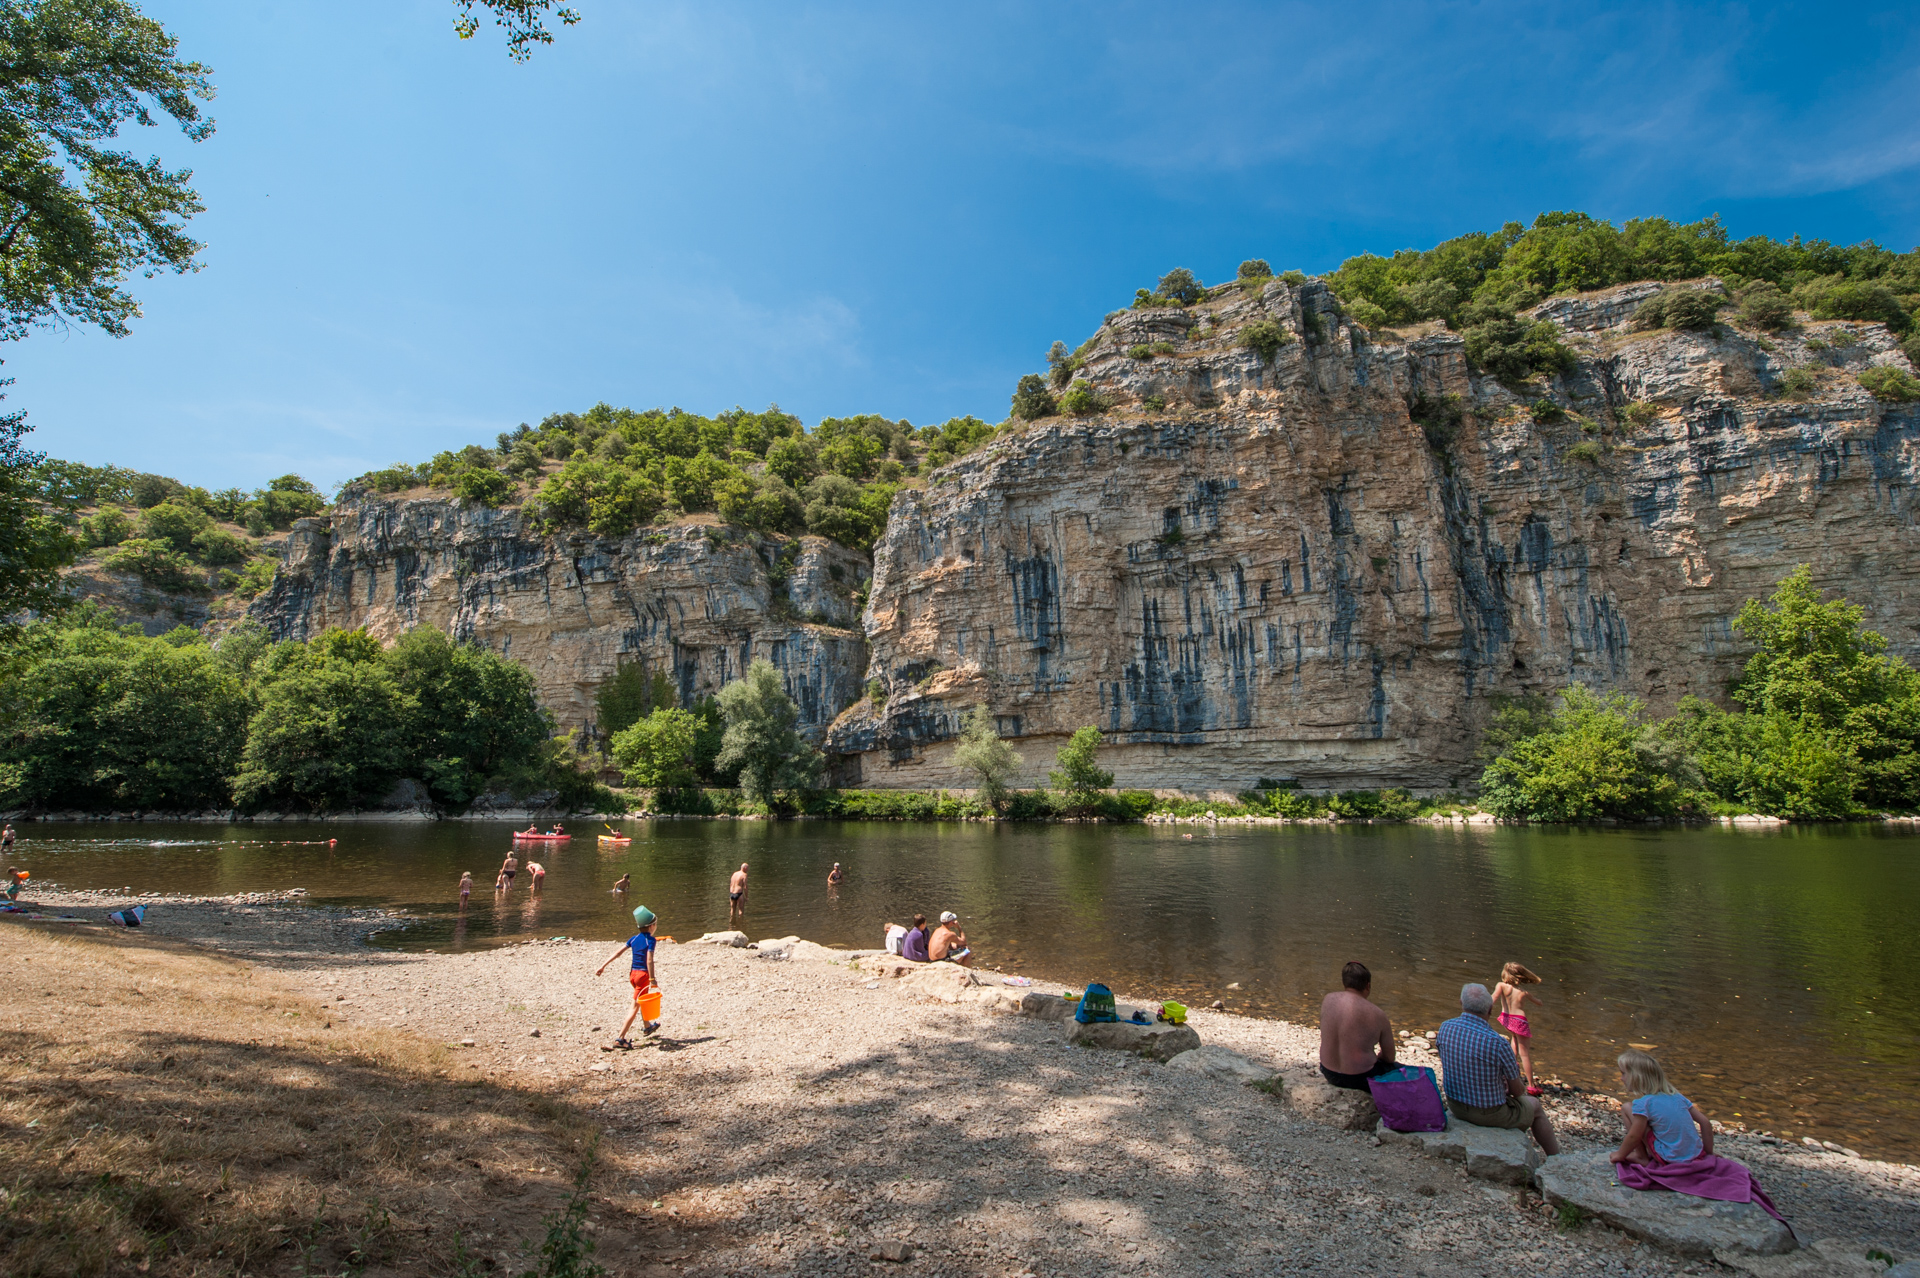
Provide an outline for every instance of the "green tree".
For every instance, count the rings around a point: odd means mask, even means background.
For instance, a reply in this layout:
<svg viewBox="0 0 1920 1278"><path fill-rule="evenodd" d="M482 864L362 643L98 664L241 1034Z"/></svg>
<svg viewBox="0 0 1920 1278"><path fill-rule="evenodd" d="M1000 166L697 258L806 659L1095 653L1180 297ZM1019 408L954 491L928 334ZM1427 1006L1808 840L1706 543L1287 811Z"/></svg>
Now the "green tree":
<svg viewBox="0 0 1920 1278"><path fill-rule="evenodd" d="M976 779L979 798L997 813L1004 809L1010 794L1009 782L1016 776L1024 761L1019 753L998 735L994 717L983 702L975 706L964 720L952 757L955 766L973 774Z"/></svg>
<svg viewBox="0 0 1920 1278"><path fill-rule="evenodd" d="M342 644L320 652L319 639L271 673L248 727L239 770L233 785L235 801L244 808L322 811L365 806L378 800L405 772L408 764L406 720L411 711L381 661L354 658L354 645Z"/></svg>
<svg viewBox="0 0 1920 1278"><path fill-rule="evenodd" d="M702 720L694 713L674 707L656 709L612 738L611 753L630 785L669 792L690 788L698 783L697 749Z"/></svg>
<svg viewBox="0 0 1920 1278"><path fill-rule="evenodd" d="M656 670L650 678L643 663L633 662L618 667L613 677L602 684L595 694L596 728L610 738L635 724L651 710L676 704L677 698L671 681L664 672Z"/></svg>
<svg viewBox="0 0 1920 1278"><path fill-rule="evenodd" d="M1830 749L1842 751L1850 757L1854 800L1872 807L1911 810L1920 806L1920 673L1886 651L1886 638L1863 627L1864 609L1841 600L1823 601L1804 564L1782 580L1768 604L1750 600L1733 623L1736 630L1759 647L1746 666L1732 696L1749 712L1771 722L1771 740L1796 743L1799 750ZM1756 781L1748 784L1756 802L1759 798Z"/></svg>
<svg viewBox="0 0 1920 1278"><path fill-rule="evenodd" d="M0 4L0 246L0 338L18 338L33 327L71 323L96 324L114 336L124 336L140 307L121 284L131 272L193 271L200 245L184 233L184 222L204 209L188 183L192 174L109 147L128 125L153 127L158 113L171 117L190 141L203 141L214 129L197 104L213 97L209 67L176 58L177 40L127 0L10 0Z"/></svg>
<svg viewBox="0 0 1920 1278"><path fill-rule="evenodd" d="M1027 420L1035 420L1052 415L1055 410L1054 400L1047 387L1046 379L1037 374L1028 374L1021 378L1012 399L1012 412L1014 416Z"/></svg>
<svg viewBox="0 0 1920 1278"><path fill-rule="evenodd" d="M249 707L240 675L195 636L182 645L122 631L103 610L86 605L60 621L34 623L22 630L8 675L0 684L0 806L70 807L98 811L137 809L186 812L227 805L230 776L239 756Z"/></svg>
<svg viewBox="0 0 1920 1278"><path fill-rule="evenodd" d="M1098 767L1098 752L1103 738L1097 727L1087 726L1077 730L1066 744L1061 747L1056 756L1057 768L1048 774L1051 787L1062 792L1070 810L1082 812L1091 807L1099 797L1100 792L1111 787L1114 781L1113 773Z"/></svg>
<svg viewBox="0 0 1920 1278"><path fill-rule="evenodd" d="M207 513L182 501L170 499L145 510L139 520L139 537L165 543L170 549L186 554L192 552L195 536L213 526L213 520Z"/></svg>
<svg viewBox="0 0 1920 1278"><path fill-rule="evenodd" d="M1175 268L1160 278L1155 291L1155 295L1186 305L1199 301L1205 296L1205 287L1188 268Z"/></svg>
<svg viewBox="0 0 1920 1278"><path fill-rule="evenodd" d="M29 430L20 414L0 415L0 627L25 610L49 614L67 603L60 570L72 561L80 546L59 517L42 506L34 472L45 456L23 448L22 439Z"/></svg>
<svg viewBox="0 0 1920 1278"><path fill-rule="evenodd" d="M1237 278L1245 280L1252 279L1264 279L1272 277L1273 272L1267 261L1263 259L1249 259L1240 264L1237 273Z"/></svg>
<svg viewBox="0 0 1920 1278"><path fill-rule="evenodd" d="M172 549L168 542L147 538L133 538L123 542L103 556L101 565L110 571L133 575L158 589L176 592L191 592L206 589L205 580L188 557Z"/></svg>
<svg viewBox="0 0 1920 1278"><path fill-rule="evenodd" d="M773 806L780 792L809 787L816 781L824 761L797 730L798 708L785 691L779 670L765 660L753 660L742 678L722 688L717 701L725 722L721 751L714 765L718 770L737 771L740 786L750 800Z"/></svg>
<svg viewBox="0 0 1920 1278"><path fill-rule="evenodd" d="M489 779L536 759L552 734L551 720L537 702L532 675L522 666L480 645L457 643L437 629L423 625L410 631L377 658L392 678L403 717L403 749L409 771L425 781L437 802L458 807L480 794Z"/></svg>
<svg viewBox="0 0 1920 1278"><path fill-rule="evenodd" d="M1567 687L1544 730L1511 743L1483 773L1481 804L1496 815L1559 822L1669 814L1677 810L1684 792L1674 774L1673 752L1642 722L1640 703L1620 693L1599 696L1582 685Z"/></svg>

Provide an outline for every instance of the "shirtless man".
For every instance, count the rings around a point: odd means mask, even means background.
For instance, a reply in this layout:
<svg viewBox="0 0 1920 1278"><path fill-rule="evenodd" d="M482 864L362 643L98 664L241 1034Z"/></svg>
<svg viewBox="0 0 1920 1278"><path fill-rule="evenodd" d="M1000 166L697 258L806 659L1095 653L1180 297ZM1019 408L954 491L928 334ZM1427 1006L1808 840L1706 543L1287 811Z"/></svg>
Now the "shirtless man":
<svg viewBox="0 0 1920 1278"><path fill-rule="evenodd" d="M501 877L506 888L510 889L518 870L519 864L517 858L510 852L501 867Z"/></svg>
<svg viewBox="0 0 1920 1278"><path fill-rule="evenodd" d="M748 864L743 862L738 871L731 876L729 887L730 911L729 923L744 919L747 900L748 876Z"/></svg>
<svg viewBox="0 0 1920 1278"><path fill-rule="evenodd" d="M1368 1079L1396 1068L1394 1035L1386 1014L1370 1000L1371 974L1360 962L1349 962L1342 968L1342 989L1324 996L1320 1019L1320 1059L1322 1076L1335 1087L1366 1091Z"/></svg>
<svg viewBox="0 0 1920 1278"><path fill-rule="evenodd" d="M928 948L930 961L949 961L965 966L970 964L972 955L966 936L959 926L957 915L950 911L941 913L939 924L929 940Z"/></svg>

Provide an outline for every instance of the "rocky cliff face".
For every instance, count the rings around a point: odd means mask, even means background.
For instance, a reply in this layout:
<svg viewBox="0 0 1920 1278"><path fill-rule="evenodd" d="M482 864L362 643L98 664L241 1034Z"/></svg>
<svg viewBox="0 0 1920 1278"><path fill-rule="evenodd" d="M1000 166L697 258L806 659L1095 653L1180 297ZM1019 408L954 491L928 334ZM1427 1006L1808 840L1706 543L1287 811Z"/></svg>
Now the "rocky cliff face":
<svg viewBox="0 0 1920 1278"><path fill-rule="evenodd" d="M432 625L459 639L481 643L525 664L533 673L543 702L565 729L595 726L594 692L624 664L666 673L688 706L740 675L751 659L766 658L781 670L807 727L816 737L863 689L867 645L856 627L853 593L868 581L867 558L820 538L770 539L718 525L688 522L608 541L581 534L549 536L516 508L493 509L430 495L359 499L341 504L330 517L296 524L282 570L248 613L278 638L308 638L329 627L364 628L386 641L417 625Z"/></svg>
<svg viewBox="0 0 1920 1278"><path fill-rule="evenodd" d="M1816 322L1771 339L1738 331L1632 333L1626 319L1655 284L1549 301L1535 313L1558 324L1581 358L1570 374L1516 392L1469 370L1460 338L1438 327L1372 335L1350 323L1323 285L1273 283L1183 310L1124 311L1106 317L1085 373L1111 406L1093 416L1044 419L899 495L876 559L866 631L885 701L860 700L828 734L844 781L883 786L968 785L948 761L959 718L975 702L989 705L1038 780L1067 732L1091 723L1111 735L1104 759L1122 785L1198 790L1242 788L1263 777L1296 779L1309 788L1460 783L1495 694L1550 694L1571 681L1630 692L1664 713L1686 692L1719 699L1744 654L1730 620L1799 562L1859 603L1902 656L1920 657L1920 572L1912 500L1920 406L1880 404L1854 381L1867 364L1907 364L1882 326ZM1297 336L1266 361L1236 340L1248 325L1269 319ZM1816 384L1797 399L1780 394L1788 368L1809 368ZM1169 343L1173 353L1139 360L1129 349Z"/></svg>

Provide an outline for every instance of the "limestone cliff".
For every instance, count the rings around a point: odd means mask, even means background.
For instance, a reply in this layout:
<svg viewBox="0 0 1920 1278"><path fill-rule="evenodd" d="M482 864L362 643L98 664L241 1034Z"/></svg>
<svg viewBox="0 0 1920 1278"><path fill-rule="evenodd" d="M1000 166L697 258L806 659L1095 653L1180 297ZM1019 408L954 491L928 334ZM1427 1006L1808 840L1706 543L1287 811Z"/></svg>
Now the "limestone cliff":
<svg viewBox="0 0 1920 1278"><path fill-rule="evenodd" d="M349 499L329 516L296 524L282 570L248 613L278 638L308 638L331 626L364 628L386 641L417 625L433 625L459 639L482 643L528 666L542 699L563 728L595 727L594 692L624 664L667 673L685 704L715 692L757 657L780 667L806 727L815 737L862 692L867 655L852 599L871 571L865 557L820 538L774 539L697 521L646 529L615 541L579 533L548 535L518 507L495 509L434 495Z"/></svg>
<svg viewBox="0 0 1920 1278"><path fill-rule="evenodd" d="M1516 392L1470 370L1460 338L1440 327L1370 334L1347 319L1323 284L1274 282L1187 308L1126 311L1107 316L1083 371L1109 407L1085 417L1048 417L935 474L924 490L900 493L876 556L866 631L884 700L857 703L828 734L843 781L888 787L968 783L947 762L960 714L984 701L1040 779L1066 732L1093 723L1111 736L1104 760L1122 785L1233 790L1272 776L1315 788L1460 783L1493 694L1551 693L1571 681L1630 692L1664 712L1686 692L1719 699L1744 654L1730 619L1799 562L1857 602L1903 656L1920 656L1920 571L1911 497L1920 406L1878 403L1854 378L1868 363L1907 365L1880 325L1812 322L1771 339L1735 330L1631 332L1626 319L1655 284L1550 300L1534 313L1558 323L1580 360L1568 374ZM1237 340L1256 321L1273 321L1295 336L1266 359ZM1813 388L1782 397L1783 374L1796 365L1814 373Z"/></svg>

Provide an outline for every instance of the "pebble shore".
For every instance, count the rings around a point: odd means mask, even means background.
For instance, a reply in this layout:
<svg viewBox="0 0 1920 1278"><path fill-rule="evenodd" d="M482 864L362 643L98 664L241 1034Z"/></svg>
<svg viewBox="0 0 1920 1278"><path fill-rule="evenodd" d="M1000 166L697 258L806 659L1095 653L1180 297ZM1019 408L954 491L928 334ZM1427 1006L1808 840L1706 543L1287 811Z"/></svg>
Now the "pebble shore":
<svg viewBox="0 0 1920 1278"><path fill-rule="evenodd" d="M389 911L311 908L289 893L214 898L33 891L45 912L101 922L109 909L147 904L145 934L235 953L327 1004L339 1022L386 1025L451 1045L455 1068L586 1108L604 1127L601 1209L648 1233L647 1259L622 1256L614 1229L599 1260L616 1276L867 1273L903 1254L916 1274L1047 1275L1729 1273L1718 1265L1670 1256L1594 1223L1562 1231L1536 1194L1468 1179L1461 1168L1301 1120L1265 1093L1123 1055L1069 1047L1061 1024L915 999L813 946L780 961L724 946L662 943L663 1030L631 1050L604 1050L631 1006L622 958L594 977L614 945L557 939L454 954L382 952L364 939L402 921ZM1832 1237L1902 1259L1920 1254L1920 1169L1728 1133L1719 1151L1749 1163L1805 1241ZM1289 1023L1195 1010L1199 1036L1277 1070L1314 1061L1317 1031ZM1619 1139L1614 1102L1557 1088L1546 1103L1567 1150L1598 1149ZM1410 1037L1402 1058L1427 1062L1425 1042Z"/></svg>

